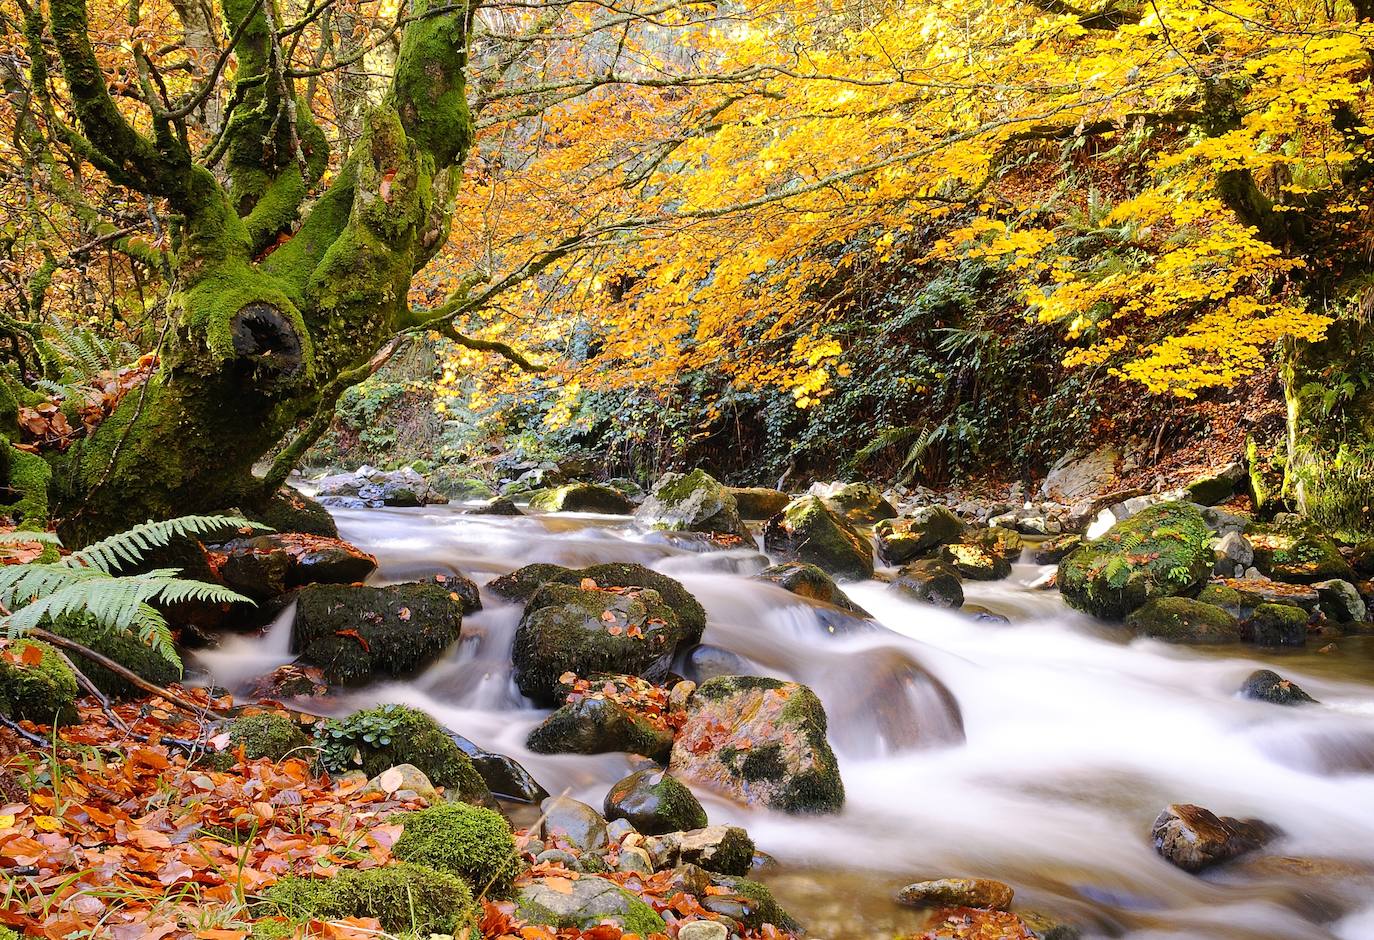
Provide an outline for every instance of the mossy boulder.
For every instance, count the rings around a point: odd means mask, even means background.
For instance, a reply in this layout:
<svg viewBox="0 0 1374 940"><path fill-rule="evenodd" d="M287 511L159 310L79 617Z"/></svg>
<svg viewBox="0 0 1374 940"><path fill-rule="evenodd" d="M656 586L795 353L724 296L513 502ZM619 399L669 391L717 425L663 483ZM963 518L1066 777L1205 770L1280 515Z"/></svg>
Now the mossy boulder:
<svg viewBox="0 0 1374 940"><path fill-rule="evenodd" d="M707 910L729 917L747 930L759 931L769 924L789 933L801 932L801 926L783 910L766 886L752 879L721 874L713 874L710 879L715 887L727 889L725 893L711 892L702 904Z"/></svg>
<svg viewBox="0 0 1374 940"><path fill-rule="evenodd" d="M41 725L57 725L68 724L78 719L75 704L79 689L75 675L56 649L46 644L18 638L0 648L0 713L14 719L28 720Z"/></svg>
<svg viewBox="0 0 1374 940"><path fill-rule="evenodd" d="M570 883L565 878L557 881L536 880L520 888L516 895L516 916L528 923L553 927L589 929L604 923L611 923L626 933L634 933L641 937L665 933L667 928L663 919L644 901L607 879L592 875L583 875Z"/></svg>
<svg viewBox="0 0 1374 940"><path fill-rule="evenodd" d="M1295 606L1286 604L1263 603L1256 606L1248 621L1244 624L1243 635L1248 642L1265 647L1293 647L1305 645L1310 617L1307 611Z"/></svg>
<svg viewBox="0 0 1374 940"><path fill-rule="evenodd" d="M293 920L328 920L353 917L375 917L385 931L425 935L436 933L455 935L468 930L470 936L478 936L479 908L467 883L457 875L414 864L402 864L365 870L349 869L335 871L327 878L286 877L265 891L260 909L264 912L275 911Z"/></svg>
<svg viewBox="0 0 1374 940"><path fill-rule="evenodd" d="M798 561L815 565L839 579L856 581L871 578L874 570L872 546L848 521L815 495L808 495L793 501L780 513L769 520L764 531L765 549L785 561Z"/></svg>
<svg viewBox="0 0 1374 940"><path fill-rule="evenodd" d="M1263 669L1254 672L1247 677L1239 691L1241 697L1277 705L1294 706L1305 704L1316 704L1316 700L1295 684L1271 670Z"/></svg>
<svg viewBox="0 0 1374 940"><path fill-rule="evenodd" d="M360 684L378 677L406 677L433 661L461 636L463 599L445 585L427 581L378 587L343 585L309 585L299 592L291 642L303 660L320 668L330 684Z"/></svg>
<svg viewBox="0 0 1374 940"><path fill-rule="evenodd" d="M1019 533L1014 530L1000 526L990 526L967 530L957 542L967 545L977 546L1002 559L1009 563L1016 563L1021 557L1024 547L1024 541Z"/></svg>
<svg viewBox="0 0 1374 940"><path fill-rule="evenodd" d="M278 532L289 532L338 538L337 524L327 509L315 500L288 486L284 486L264 505L246 513L246 517Z"/></svg>
<svg viewBox="0 0 1374 940"><path fill-rule="evenodd" d="M1190 503L1166 502L1151 506L1113 526L1099 540L1082 545L1062 560L1058 570L1058 584L1068 604L1102 618L1120 619L1156 598L1192 593L1207 580L1214 562L1210 541L1211 533L1200 511Z"/></svg>
<svg viewBox="0 0 1374 940"><path fill-rule="evenodd" d="M342 719L331 719L318 724L314 741L321 749L320 764L333 775L358 770L370 778L393 766L411 764L423 772L434 785L446 788L449 794L469 803L482 804L491 802L490 791L466 754L461 750L447 731L424 712L400 705L384 705L354 713Z"/></svg>
<svg viewBox="0 0 1374 940"><path fill-rule="evenodd" d="M964 602L964 594L959 573L954 566L937 560L928 559L907 565L889 584L889 590L914 600L947 609L960 608Z"/></svg>
<svg viewBox="0 0 1374 940"><path fill-rule="evenodd" d="M363 580L377 568L375 557L340 539L296 533L273 533L234 540L209 550L224 583L236 591L257 599L276 597L290 589L307 584L349 584Z"/></svg>
<svg viewBox="0 0 1374 940"><path fill-rule="evenodd" d="M593 579L581 582L595 587L552 582L545 585L532 597L516 630L513 653L517 685L521 692L542 705L556 704L559 678L566 672L587 675L602 672L636 675L650 680L665 677L677 648L695 642L682 626L676 613L656 590L645 588L619 588L612 590Z"/></svg>
<svg viewBox="0 0 1374 940"><path fill-rule="evenodd" d="M1163 597L1153 599L1129 615L1125 623L1139 635L1172 643L1217 644L1237 642L1241 639L1240 622L1233 615L1214 605L1183 597Z"/></svg>
<svg viewBox="0 0 1374 940"><path fill-rule="evenodd" d="M134 635L108 630L89 616L82 614L68 614L46 627L52 632L72 640L120 664L148 682L164 687L181 680L183 669ZM80 669L105 695L117 701L139 698L147 694L123 676L73 652L72 657Z"/></svg>
<svg viewBox="0 0 1374 940"><path fill-rule="evenodd" d="M1291 523L1284 525L1250 524L1244 532L1254 548L1254 565L1265 575L1279 581L1308 584L1336 579L1351 581L1359 580L1331 538L1307 523Z"/></svg>
<svg viewBox="0 0 1374 940"><path fill-rule="evenodd" d="M1223 583L1208 583L1197 596L1198 601L1221 609L1239 620L1247 619L1253 611L1254 603L1238 590Z"/></svg>
<svg viewBox="0 0 1374 940"><path fill-rule="evenodd" d="M1212 506L1228 499L1235 493L1237 486L1246 479L1246 470L1243 464L1237 462L1228 465L1217 471L1199 476L1184 487L1188 501L1205 506Z"/></svg>
<svg viewBox="0 0 1374 940"><path fill-rule="evenodd" d="M955 571L962 578L987 581L998 580L1008 577L1012 571L1011 562L996 551L984 545L958 542L941 546L938 557L939 562Z"/></svg>
<svg viewBox="0 0 1374 940"><path fill-rule="evenodd" d="M873 527L879 555L890 565L902 565L914 559L928 554L945 544L959 540L967 527L953 512L943 506L926 506L913 511L910 516L881 520Z"/></svg>
<svg viewBox="0 0 1374 940"><path fill-rule="evenodd" d="M817 566L800 562L787 562L769 567L753 576L755 580L770 582L795 595L836 607L863 617L869 617L868 613L852 601L827 573Z"/></svg>
<svg viewBox="0 0 1374 940"><path fill-rule="evenodd" d="M737 509L741 518L748 520L765 520L782 511L790 501L790 497L780 490L760 487L731 487L730 492L735 498Z"/></svg>
<svg viewBox="0 0 1374 940"><path fill-rule="evenodd" d="M899 514L895 507L885 498L880 488L871 483L859 482L845 484L813 487L812 493L819 496L828 507L851 523L858 525L871 525L885 519L896 518Z"/></svg>
<svg viewBox="0 0 1374 940"><path fill-rule="evenodd" d="M579 512L621 515L628 515L634 512L634 503L619 491L611 487L592 483L571 483L549 489L537 491L530 497L530 508L545 512Z"/></svg>
<svg viewBox="0 0 1374 940"><path fill-rule="evenodd" d="M491 580L487 585L488 590L505 599L525 604L543 585L553 581L557 581L572 573L573 569L550 563L533 563Z"/></svg>
<svg viewBox="0 0 1374 940"><path fill-rule="evenodd" d="M239 748L243 748L244 756L247 760L268 759L277 762L290 756L308 760L314 756L313 744L297 722L283 715L262 712L233 718L228 724L229 742L229 751L236 754Z"/></svg>
<svg viewBox="0 0 1374 940"><path fill-rule="evenodd" d="M635 512L636 521L652 528L736 536L742 539L752 539L740 516L733 493L702 470L698 469L687 473L667 473L656 482L651 493Z"/></svg>
<svg viewBox="0 0 1374 940"><path fill-rule="evenodd" d="M674 743L668 770L681 780L700 783L747 804L758 804L797 814L839 812L844 803L844 789L835 757L827 739L827 716L817 696L804 685L768 678L724 675L704 682L689 700L686 718Z"/></svg>
<svg viewBox="0 0 1374 940"><path fill-rule="evenodd" d="M604 800L603 815L608 820L624 819L643 835L657 835L670 832L701 829L708 824L707 814L689 788L662 769L652 768L635 772L619 781L610 788Z"/></svg>
<svg viewBox="0 0 1374 940"><path fill-rule="evenodd" d="M575 753L586 754L621 752L643 755L655 759L666 759L672 747L673 735L666 725L652 720L617 702L599 696L587 696L557 709L530 732L526 744L529 750L543 754Z"/></svg>
<svg viewBox="0 0 1374 940"><path fill-rule="evenodd" d="M461 803L444 803L391 818L390 822L400 821L404 829L392 849L396 859L459 875L478 896L504 897L509 894L512 883L523 867L509 824L500 814L488 809Z"/></svg>

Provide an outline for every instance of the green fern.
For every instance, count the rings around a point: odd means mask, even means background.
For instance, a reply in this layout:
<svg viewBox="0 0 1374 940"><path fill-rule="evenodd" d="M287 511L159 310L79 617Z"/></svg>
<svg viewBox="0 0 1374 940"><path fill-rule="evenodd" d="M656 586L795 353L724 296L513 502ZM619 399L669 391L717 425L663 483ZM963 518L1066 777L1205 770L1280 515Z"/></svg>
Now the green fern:
<svg viewBox="0 0 1374 940"><path fill-rule="evenodd" d="M266 527L233 516L187 516L160 522L148 522L93 544L54 563L33 562L0 567L0 604L12 612L0 619L8 636L14 636L73 615L89 615L102 629L133 635L180 668L169 625L152 604L192 601L214 603L248 602L252 600L221 586L178 577L180 569L162 568L129 575L116 574L123 566L140 563L150 550L168 545L174 538L199 536L238 528L262 529ZM14 533L0 536L0 542L31 540L60 544L52 533Z"/></svg>

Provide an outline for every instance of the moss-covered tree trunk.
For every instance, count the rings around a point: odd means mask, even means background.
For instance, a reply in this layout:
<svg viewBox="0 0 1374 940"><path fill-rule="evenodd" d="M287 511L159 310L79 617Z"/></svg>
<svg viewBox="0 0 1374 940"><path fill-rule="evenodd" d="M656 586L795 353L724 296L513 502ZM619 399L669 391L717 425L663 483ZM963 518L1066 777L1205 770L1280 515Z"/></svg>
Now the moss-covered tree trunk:
<svg viewBox="0 0 1374 940"><path fill-rule="evenodd" d="M195 108L153 106L151 135L141 133L120 114L109 94L88 35L85 0L52 0L46 21L36 7L27 22L36 87L49 88L45 48L56 48L77 125L57 128L66 143L116 183L164 200L176 217L170 331L158 371L145 387L127 395L114 414L63 454L44 455L51 469L46 495L38 491L47 470L13 447L8 478L31 524L47 509L81 540L151 518L251 504L266 498L250 471L342 372L366 362L388 338L411 321L407 298L411 278L437 252L447 233L447 193L472 137L463 80L472 10L463 4L426 7L427 0L414 0L389 94L364 117L361 139L335 177L306 213L303 208L327 166L327 146L283 63L269 4L222 0L226 34L238 34L236 83L222 141L205 157L192 157L183 123ZM151 87L145 87L145 101L160 100Z"/></svg>

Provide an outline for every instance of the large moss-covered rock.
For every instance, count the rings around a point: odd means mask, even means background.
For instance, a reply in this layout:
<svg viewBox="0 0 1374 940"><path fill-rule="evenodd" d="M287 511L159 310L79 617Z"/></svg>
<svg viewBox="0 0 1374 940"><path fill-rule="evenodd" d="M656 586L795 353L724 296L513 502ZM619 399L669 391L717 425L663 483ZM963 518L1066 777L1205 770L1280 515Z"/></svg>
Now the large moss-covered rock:
<svg viewBox="0 0 1374 940"><path fill-rule="evenodd" d="M873 484L860 482L836 485L813 487L812 493L824 500L825 504L852 524L871 525L885 519L895 518L899 515L895 507L884 497L881 489Z"/></svg>
<svg viewBox="0 0 1374 940"><path fill-rule="evenodd" d="M1270 647L1294 647L1305 645L1310 615L1301 608L1286 604L1263 603L1256 606L1243 628L1243 636L1247 641L1259 646Z"/></svg>
<svg viewBox="0 0 1374 940"><path fill-rule="evenodd" d="M957 542L941 546L938 557L939 562L955 570L960 577L972 580L998 580L1008 577L1012 571L1011 562L995 550L984 545Z"/></svg>
<svg viewBox="0 0 1374 940"><path fill-rule="evenodd" d="M162 687L180 681L183 672L180 666L140 640L136 635L108 630L86 614L68 614L48 626L49 631L77 642L125 667L146 681ZM82 671L104 694L116 701L139 698L147 694L123 676L74 652L72 657Z"/></svg>
<svg viewBox="0 0 1374 940"><path fill-rule="evenodd" d="M708 821L706 812L688 787L661 769L651 768L630 774L611 787L604 800L603 814L607 820L626 819L639 832L646 835L657 835L665 833L700 829L706 826Z"/></svg>
<svg viewBox="0 0 1374 940"><path fill-rule="evenodd" d="M943 506L926 506L916 510L906 517L882 520L875 525L874 532L879 554L889 565L902 565L913 559L926 555L945 544L959 540L967 526L952 512Z"/></svg>
<svg viewBox="0 0 1374 940"><path fill-rule="evenodd" d="M1241 640L1241 627L1236 617L1219 607L1196 600L1180 597L1162 597L1153 599L1129 615L1126 622L1138 635L1174 643L1217 644L1235 642Z"/></svg>
<svg viewBox="0 0 1374 940"><path fill-rule="evenodd" d="M488 590L508 600L525 603L546 583L559 580L572 573L573 569L550 563L533 563L491 580L487 585Z"/></svg>
<svg viewBox="0 0 1374 940"><path fill-rule="evenodd" d="M275 911L293 920L331 920L353 917L377 918L383 929L397 933L418 931L422 936L433 933L478 935L479 908L467 883L456 875L413 864L402 864L365 870L350 869L336 870L327 878L314 879L291 876L279 881L264 893L262 908L266 911Z"/></svg>
<svg viewBox="0 0 1374 940"><path fill-rule="evenodd" d="M516 896L516 913L519 918L532 924L588 929L604 923L612 923L626 933L634 933L641 937L665 933L667 928L663 920L651 907L634 895L610 881L596 876L584 875L574 880L537 880L520 888Z"/></svg>
<svg viewBox="0 0 1374 940"><path fill-rule="evenodd" d="M463 878L478 896L506 897L522 866L509 824L500 814L488 809L461 803L442 803L419 811L402 814L388 821L402 823L403 831L393 848L393 855L400 860L455 874Z"/></svg>
<svg viewBox="0 0 1374 940"><path fill-rule="evenodd" d="M833 813L843 808L844 790L837 763L826 736L828 719L818 698L806 686L769 678L730 676L710 679L698 688L688 704L687 717L674 743L669 768L672 774L685 781L699 782L747 804L760 804L792 813Z"/></svg>
<svg viewBox="0 0 1374 940"><path fill-rule="evenodd" d="M1014 563L1018 561L1024 549L1024 541L1019 533L1014 530L1000 526L991 526L967 530L958 541L963 544L979 547L1009 563Z"/></svg>
<svg viewBox="0 0 1374 940"><path fill-rule="evenodd" d="M461 636L463 605L462 596L439 583L419 582L378 587L342 585L310 585L299 592L291 642L304 660L320 668L330 684L359 684L378 677L404 677L429 664Z"/></svg>
<svg viewBox="0 0 1374 940"><path fill-rule="evenodd" d="M75 675L57 651L47 644L20 639L0 647L0 713L14 719L25 719L41 725L62 725L77 719L75 703L79 689Z"/></svg>
<svg viewBox="0 0 1374 940"><path fill-rule="evenodd" d="M1336 579L1351 581L1358 580L1353 570L1344 558L1336 544L1327 536L1307 523L1293 523L1285 525L1251 524L1244 532L1254 548L1254 564L1263 574L1276 580L1308 584Z"/></svg>
<svg viewBox="0 0 1374 940"><path fill-rule="evenodd" d="M228 726L230 752L236 752L241 747L247 760L265 759L280 761L290 756L308 760L314 753L312 743L298 723L284 715L263 712L231 719Z"/></svg>
<svg viewBox="0 0 1374 940"><path fill-rule="evenodd" d="M872 577L874 568L872 546L845 518L838 514L817 496L809 495L793 501L783 511L769 520L764 530L765 550L787 561L798 561L815 565L842 580L862 580Z"/></svg>
<svg viewBox="0 0 1374 940"><path fill-rule="evenodd" d="M1121 618L1155 598L1190 593L1205 582L1214 564L1209 529L1199 510L1194 505L1180 502L1166 502L1151 506L1113 526L1099 540L1083 545L1063 559L1058 570L1058 584L1068 604L1103 618Z"/></svg>
<svg viewBox="0 0 1374 940"><path fill-rule="evenodd" d="M247 513L248 518L278 532L290 532L336 538L339 534L336 523L327 509L315 500L288 486L284 486L265 505Z"/></svg>
<svg viewBox="0 0 1374 940"><path fill-rule="evenodd" d="M363 580L377 568L376 558L339 539L296 533L274 533L233 540L209 550L224 583L236 591L257 599L275 597L292 588L307 584L349 584Z"/></svg>
<svg viewBox="0 0 1374 940"><path fill-rule="evenodd" d="M954 566L938 560L928 559L907 565L889 584L889 590L911 599L948 609L956 609L964 604L964 593L959 573Z"/></svg>
<svg viewBox="0 0 1374 940"><path fill-rule="evenodd" d="M490 791L468 757L441 726L425 713L409 707L389 704L357 712L341 719L331 719L318 724L314 739L321 750L320 763L329 773L340 774L358 770L370 778L393 766L411 764L423 772L434 785L444 787L464 802L483 804L491 801Z"/></svg>
<svg viewBox="0 0 1374 940"><path fill-rule="evenodd" d="M636 520L650 527L675 531L691 531L736 536L749 540L750 535L740 516L734 496L728 489L702 470L698 469L686 474L668 472L656 482L650 495L635 512Z"/></svg>
<svg viewBox="0 0 1374 940"><path fill-rule="evenodd" d="M590 483L572 483L548 489L538 491L531 496L530 508L546 512L582 512L621 515L631 514L635 508L633 502L619 491L611 487Z"/></svg>
<svg viewBox="0 0 1374 940"><path fill-rule="evenodd" d="M587 696L557 709L529 733L526 746L535 753L550 754L567 753L590 754L621 752L639 754L656 759L666 759L672 746L673 735L666 725L652 720L617 702L599 696Z"/></svg>
<svg viewBox="0 0 1374 940"><path fill-rule="evenodd" d="M665 677L673 655L681 645L693 642L672 610L657 591L645 588L606 589L595 581L583 581L584 586L554 582L544 585L531 599L516 631L513 653L517 684L522 693L542 704L551 705L557 702L559 677L569 671L583 676L601 672L634 675L649 679Z"/></svg>
<svg viewBox="0 0 1374 940"><path fill-rule="evenodd" d="M869 617L868 613L852 601L826 572L814 565L798 562L788 562L771 566L754 576L755 580L765 581L776 585L796 595L836 607L863 617Z"/></svg>
<svg viewBox="0 0 1374 940"><path fill-rule="evenodd" d="M764 520L770 518L783 510L790 500L787 494L779 490L759 487L731 487L730 492L735 498L737 508L741 518L748 520Z"/></svg>

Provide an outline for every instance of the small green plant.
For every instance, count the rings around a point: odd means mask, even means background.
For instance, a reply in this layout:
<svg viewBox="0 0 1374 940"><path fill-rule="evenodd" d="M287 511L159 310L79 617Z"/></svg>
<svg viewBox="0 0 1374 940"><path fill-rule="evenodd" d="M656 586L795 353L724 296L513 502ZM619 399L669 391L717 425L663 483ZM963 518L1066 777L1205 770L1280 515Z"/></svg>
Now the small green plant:
<svg viewBox="0 0 1374 940"><path fill-rule="evenodd" d="M343 773L356 768L359 762L356 758L359 740L377 749L388 747L392 742L392 736L403 722L405 713L401 706L390 704L324 723L316 730L316 740L320 748L320 764L331 773Z"/></svg>

